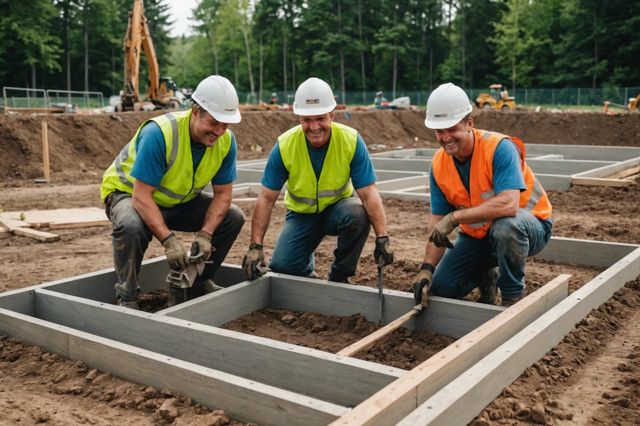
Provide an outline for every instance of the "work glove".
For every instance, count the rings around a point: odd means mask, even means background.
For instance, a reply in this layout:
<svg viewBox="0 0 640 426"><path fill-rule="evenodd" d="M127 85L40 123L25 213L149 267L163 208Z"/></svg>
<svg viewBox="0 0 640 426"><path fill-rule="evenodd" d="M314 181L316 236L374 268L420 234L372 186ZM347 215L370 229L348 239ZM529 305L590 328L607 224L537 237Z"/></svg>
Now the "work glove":
<svg viewBox="0 0 640 426"><path fill-rule="evenodd" d="M448 238L448 235L457 227L459 223L455 220L453 216L453 212L451 212L443 217L436 225L432 231L429 237L429 241L433 242L435 246L440 247L446 247L451 249L455 248Z"/></svg>
<svg viewBox="0 0 640 426"><path fill-rule="evenodd" d="M428 297L431 286L434 268L431 264L427 263L423 263L421 268L414 280L412 284L412 289L414 293L414 300L416 305L420 304L424 307L426 307L428 303Z"/></svg>
<svg viewBox="0 0 640 426"><path fill-rule="evenodd" d="M185 269L187 267L188 259L188 253L173 232L160 242L164 247L168 263L171 269L180 271Z"/></svg>
<svg viewBox="0 0 640 426"><path fill-rule="evenodd" d="M211 241L212 236L204 230L201 230L196 233L196 237L192 244L190 253L192 257L195 257L202 253L202 260L207 261L209 260L214 249L212 248Z"/></svg>
<svg viewBox="0 0 640 426"><path fill-rule="evenodd" d="M250 280L254 280L266 273L268 269L267 268L264 261L263 244L251 243L247 252L243 259L242 265L245 276Z"/></svg>
<svg viewBox="0 0 640 426"><path fill-rule="evenodd" d="M392 264L394 259L394 254L393 250L390 245L390 240L388 236L381 236L376 238L375 243L374 256L377 266L381 268L388 265Z"/></svg>

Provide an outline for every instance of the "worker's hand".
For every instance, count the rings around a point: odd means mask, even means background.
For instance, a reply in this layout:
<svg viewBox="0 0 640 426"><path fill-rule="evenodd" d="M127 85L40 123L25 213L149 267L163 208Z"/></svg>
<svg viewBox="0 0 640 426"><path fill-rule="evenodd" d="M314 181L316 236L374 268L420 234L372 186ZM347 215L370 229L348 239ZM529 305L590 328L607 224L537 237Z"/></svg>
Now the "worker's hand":
<svg viewBox="0 0 640 426"><path fill-rule="evenodd" d="M420 304L424 307L426 307L428 303L428 297L431 286L434 267L430 264L424 263L421 268L417 275L412 284L412 289L414 293L414 300L416 305Z"/></svg>
<svg viewBox="0 0 640 426"><path fill-rule="evenodd" d="M375 242L374 257L376 263L378 267L383 267L392 264L394 259L394 254L393 250L390 245L390 240L388 236L381 236L376 238Z"/></svg>
<svg viewBox="0 0 640 426"><path fill-rule="evenodd" d="M429 237L429 241L433 242L435 246L440 247L446 247L451 249L454 247L448 238L448 235L457 227L459 223L455 220L453 216L453 212L451 212L443 217L436 225L432 231Z"/></svg>
<svg viewBox="0 0 640 426"><path fill-rule="evenodd" d="M188 254L184 247L180 242L173 232L163 240L161 242L165 249L165 252L170 268L176 270L180 271L185 269L187 265L188 259Z"/></svg>
<svg viewBox="0 0 640 426"><path fill-rule="evenodd" d="M242 265L245 276L250 280L254 280L266 273L268 269L267 268L264 261L263 244L251 243L247 252L243 259Z"/></svg>
<svg viewBox="0 0 640 426"><path fill-rule="evenodd" d="M190 253L192 257L199 256L197 255L202 254L202 260L206 261L210 259L212 252L214 251L211 244L211 240L212 236L204 230L201 230L196 233L196 237L192 244Z"/></svg>

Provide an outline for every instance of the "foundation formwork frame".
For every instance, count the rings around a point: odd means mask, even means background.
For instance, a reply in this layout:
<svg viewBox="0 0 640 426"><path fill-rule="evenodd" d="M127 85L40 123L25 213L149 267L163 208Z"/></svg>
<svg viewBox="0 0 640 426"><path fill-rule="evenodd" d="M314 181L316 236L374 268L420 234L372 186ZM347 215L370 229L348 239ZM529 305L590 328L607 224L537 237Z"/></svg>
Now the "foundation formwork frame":
<svg viewBox="0 0 640 426"><path fill-rule="evenodd" d="M640 248L636 245L597 242L554 237L538 257L561 262L608 268L578 291L568 295L567 275L557 278L509 309L499 307L434 297L426 310L405 325L409 328L427 330L459 339L455 343L410 371L219 328L222 324L265 307L339 315L361 313L373 322L378 320L378 295L376 289L271 273L253 282L244 281L239 267L225 264L214 278L226 289L152 314L112 305L115 272L110 269L0 294L0 331L125 379L182 393L209 407L222 409L239 420L275 425L324 424L466 424L506 386L555 344L594 308L606 301L617 289L640 274ZM385 289L383 323L388 323L410 310L413 304L412 294ZM141 288L146 292L163 287L167 271L164 258L157 258L143 264Z"/></svg>

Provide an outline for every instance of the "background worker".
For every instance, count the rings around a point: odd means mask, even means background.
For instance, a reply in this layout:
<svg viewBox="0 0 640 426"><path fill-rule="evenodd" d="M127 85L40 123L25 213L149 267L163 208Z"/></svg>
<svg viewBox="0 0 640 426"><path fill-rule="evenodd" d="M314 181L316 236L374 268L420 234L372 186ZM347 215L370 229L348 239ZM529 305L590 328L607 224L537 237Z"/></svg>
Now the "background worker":
<svg viewBox="0 0 640 426"><path fill-rule="evenodd" d="M376 176L364 141L355 129L334 122L335 98L330 86L319 78L309 78L297 88L293 108L294 114L299 116L300 124L281 135L270 154L262 180L262 189L257 201L252 219L251 244L243 262L243 269L248 279L255 279L266 271L263 250L263 240L269 224L272 210L283 186L287 183L285 203L288 210L285 222L275 246L269 266L272 271L300 276L314 276L314 251L326 235L337 235L338 239L328 279L335 282L348 282L348 278L354 274L372 223L377 238L374 253L376 263L380 266L391 264L393 260L382 201L375 185ZM354 188L360 198L353 196Z"/></svg>
<svg viewBox="0 0 640 426"><path fill-rule="evenodd" d="M212 259L192 288L194 295L203 294L212 290L212 277L224 259L241 229L245 219L241 210L232 204L232 183L236 178L236 142L233 133L227 128L229 123L239 123L241 119L236 90L227 78L215 75L201 81L192 95L193 106L187 111L169 113L144 122L104 174L100 194L106 205L107 215L113 225L112 239L114 263L118 281L115 286L117 304L131 308L138 309L139 275L142 258L153 235L164 245L169 266L176 271L185 270L188 260L188 251L171 230L196 232L194 243L204 259ZM213 197L201 192L210 181L213 187Z"/></svg>
<svg viewBox="0 0 640 426"><path fill-rule="evenodd" d="M497 286L500 290L504 307L513 304L523 296L525 291L525 259L540 252L552 235L551 204L542 186L525 162L525 147L520 139L474 128L471 116L472 106L465 92L453 83L446 83L435 89L428 99L425 126L434 130L441 147L434 156L430 173L431 214L429 222L430 235L426 246L424 262L413 283L414 294L418 303L426 304L429 291L434 295L461 299L478 285L481 295L478 302L496 304ZM459 225L460 231L453 245L447 237Z"/></svg>

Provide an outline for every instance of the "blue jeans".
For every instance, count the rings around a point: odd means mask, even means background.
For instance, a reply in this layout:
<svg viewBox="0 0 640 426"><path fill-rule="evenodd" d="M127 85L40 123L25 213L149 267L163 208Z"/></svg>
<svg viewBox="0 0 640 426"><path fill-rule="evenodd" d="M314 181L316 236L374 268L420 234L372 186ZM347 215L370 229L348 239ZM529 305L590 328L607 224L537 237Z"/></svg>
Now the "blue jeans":
<svg viewBox="0 0 640 426"><path fill-rule="evenodd" d="M370 223L365 210L359 198L349 197L341 200L317 214L302 214L291 211L287 212L285 222L275 246L269 266L275 272L301 276L308 276L314 272L314 251L326 235L338 236L337 246L334 252L335 258L330 270L328 279L332 281L343 282L349 277L355 274L357 263L369 233Z"/></svg>
<svg viewBox="0 0 640 426"><path fill-rule="evenodd" d="M481 239L476 239L460 232L454 244L454 249L447 249L445 254L435 269L431 291L433 295L459 299L463 298L478 285L481 274L487 269L497 266L499 270L497 284L503 297L513 299L523 296L525 288L525 265L527 257L537 254L547 245L552 233L552 222L539 220L526 210L520 209L515 217L506 217L495 220L487 236Z"/></svg>
<svg viewBox="0 0 640 426"><path fill-rule="evenodd" d="M138 277L145 252L153 236L150 230L133 207L131 195L127 193L113 193L107 200L107 216L113 225L112 238L114 266L119 281L115 285L116 296L126 301L135 301L139 290L139 281ZM207 264L200 278L201 281L212 277L220 266L234 242L244 223L245 219L242 209L232 204L229 211L212 236L212 245L215 249L211 258L212 262ZM172 230L191 232L196 232L200 230L204 221L206 212L213 199L210 195L201 194L194 199L186 203L177 205L171 208L159 207L166 224Z"/></svg>

